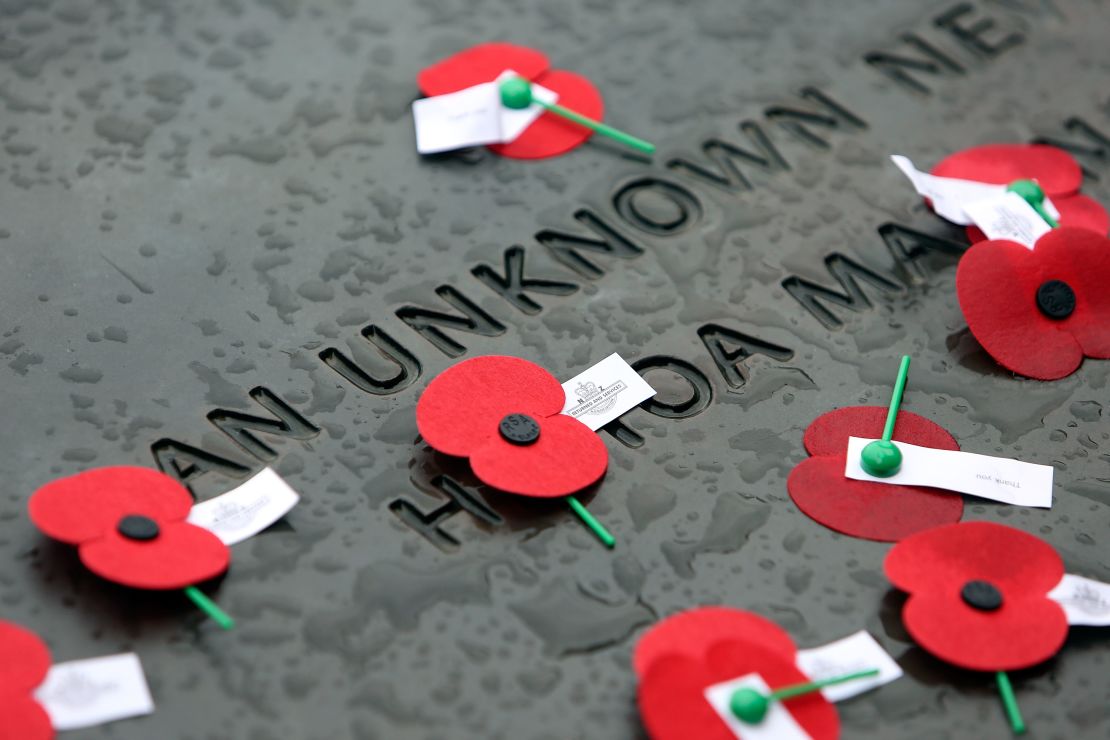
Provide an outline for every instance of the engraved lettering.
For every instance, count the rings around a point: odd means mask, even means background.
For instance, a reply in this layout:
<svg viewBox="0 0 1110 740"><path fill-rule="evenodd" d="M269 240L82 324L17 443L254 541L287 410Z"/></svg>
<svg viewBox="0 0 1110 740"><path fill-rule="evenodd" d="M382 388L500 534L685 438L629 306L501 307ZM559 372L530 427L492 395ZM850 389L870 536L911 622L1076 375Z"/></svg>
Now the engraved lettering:
<svg viewBox="0 0 1110 740"><path fill-rule="evenodd" d="M1025 36L1017 32L1011 32L992 41L984 37L996 27L996 19L992 17L981 17L976 20L966 19L967 14L975 12L970 3L960 3L934 18L934 25L950 33L954 39L973 52L987 58L993 58L1025 42Z"/></svg>
<svg viewBox="0 0 1110 740"><path fill-rule="evenodd" d="M840 130L845 127L864 131L869 125L861 118L816 88L806 87L800 91L799 96L808 101L818 104L825 112L820 112L809 109L792 108L780 105L767 108L764 113L767 119L774 122L803 141L817 148L824 149L830 148L829 141L813 133L810 126L818 126L830 130Z"/></svg>
<svg viewBox="0 0 1110 740"><path fill-rule="evenodd" d="M642 254L644 250L635 244L591 211L586 209L579 209L573 216L601 238L596 238L547 229L541 231L535 235L536 240L550 250L555 259L583 277L594 281L604 274L604 270L581 253L586 251L626 260L635 258Z"/></svg>
<svg viewBox="0 0 1110 740"><path fill-rule="evenodd" d="M674 357L662 356L649 356L636 361L630 364L645 380L648 373L655 371L666 371L681 377L689 385L689 397L679 403L669 404L659 399L660 393L640 403L640 407L649 413L662 418L673 419L685 419L701 413L709 406L713 397L712 387L706 375L692 363Z"/></svg>
<svg viewBox="0 0 1110 740"><path fill-rule="evenodd" d="M614 209L628 224L648 233L667 237L679 233L699 222L702 211L701 204L690 190L676 183L658 177L641 177L621 187L613 197ZM653 207L648 199L656 199L657 205ZM669 203L669 207L662 202Z"/></svg>
<svg viewBox="0 0 1110 740"><path fill-rule="evenodd" d="M1039 137L1033 142L1059 147L1066 150L1074 155L1082 162L1093 163L1103 168L1110 163L1110 138L1096 129L1088 122L1077 116L1071 116L1064 122L1065 131L1079 133L1089 142L1067 141L1053 137ZM1099 175L1085 166L1083 168L1084 176L1096 181L1101 179Z"/></svg>
<svg viewBox="0 0 1110 740"><path fill-rule="evenodd" d="M830 329L842 326L844 322L824 304L833 304L857 313L872 307L872 303L859 284L857 278L888 294L904 292L905 288L891 276L885 276L877 271L862 265L843 255L834 253L825 259L826 269L845 292L839 292L795 275L789 276L781 282L786 291L794 298L825 327Z"/></svg>
<svg viewBox="0 0 1110 740"><path fill-rule="evenodd" d="M380 377L372 374L365 364L354 361L335 348L327 348L319 353L319 357L324 363L357 388L373 395L387 395L399 392L414 383L421 375L422 367L416 357L377 325L370 325L361 330L361 335L378 350L378 354L392 362L399 369L390 377Z"/></svg>
<svg viewBox="0 0 1110 740"><path fill-rule="evenodd" d="M447 356L456 358L465 353L466 347L445 334L438 326L487 337L499 336L505 332L505 326L484 311L454 288L448 285L442 285L434 291L442 300L458 310L463 316L456 315L413 306L405 306L396 311L397 316Z"/></svg>
<svg viewBox="0 0 1110 740"><path fill-rule="evenodd" d="M214 472L232 478L241 478L252 472L250 468L235 461L208 451L168 438L162 438L151 445L151 452L159 469L174 478L188 489L196 497L192 489L192 481L208 472Z"/></svg>
<svg viewBox="0 0 1110 740"><path fill-rule="evenodd" d="M320 430L268 389L260 386L248 392L251 398L276 418L266 418L226 409L215 409L207 415L208 420L249 453L260 460L268 461L277 458L276 451L257 437L252 431L298 440L306 440L317 436Z"/></svg>
<svg viewBox="0 0 1110 740"><path fill-rule="evenodd" d="M781 362L789 361L795 355L792 350L754 337L718 324L710 323L699 328L698 334L729 388L738 389L747 382L747 375L741 367L745 360L754 355L761 354Z"/></svg>
<svg viewBox="0 0 1110 740"><path fill-rule="evenodd" d="M436 490L447 496L448 501L430 512L421 511L418 507L405 498L397 498L389 504L390 510L405 524L423 536L439 549L450 552L457 549L460 544L457 538L440 526L443 522L461 511L465 511L486 524L496 526L503 523L503 519L485 503L484 499L478 493L469 491L448 476L439 476L431 482Z"/></svg>
<svg viewBox="0 0 1110 740"><path fill-rule="evenodd" d="M968 247L965 245L943 239L894 223L885 223L879 227L878 232L884 243L910 283L917 284L924 282L928 273L936 270L926 270L926 263L931 264L934 257L942 265L951 266Z"/></svg>
<svg viewBox="0 0 1110 740"><path fill-rule="evenodd" d="M713 138L702 142L701 149L710 161L705 165L682 158L673 158L667 162L667 167L703 182L730 192L747 191L754 187L736 161L753 166L766 173L789 170L789 165L760 126L753 121L744 121L739 124L740 130L758 150L753 151L721 139Z"/></svg>
<svg viewBox="0 0 1110 740"><path fill-rule="evenodd" d="M529 315L534 315L542 311L542 306L529 295L526 291L558 296L566 296L574 293L580 288L578 284L539 278L529 278L524 276L525 249L517 244L505 250L503 257L504 275L498 274L494 268L484 263L472 268L471 272L480 281L520 311Z"/></svg>
<svg viewBox="0 0 1110 740"><path fill-rule="evenodd" d="M864 62L908 89L924 94L932 94L932 89L911 72L928 74L934 77L944 75L952 76L965 74L966 70L952 58L916 34L906 33L900 37L902 42L922 55L918 57L912 57L881 51L875 51L865 54Z"/></svg>

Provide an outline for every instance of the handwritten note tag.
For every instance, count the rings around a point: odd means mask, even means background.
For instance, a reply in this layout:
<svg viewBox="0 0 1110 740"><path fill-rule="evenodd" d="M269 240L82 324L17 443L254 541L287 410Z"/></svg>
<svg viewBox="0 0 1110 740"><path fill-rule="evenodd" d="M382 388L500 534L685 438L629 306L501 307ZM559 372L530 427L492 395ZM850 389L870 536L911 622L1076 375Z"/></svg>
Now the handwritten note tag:
<svg viewBox="0 0 1110 740"><path fill-rule="evenodd" d="M53 727L60 731L85 728L115 720L153 713L154 705L137 655L129 653L55 664L51 667L45 681L35 692L35 698L49 714Z"/></svg>
<svg viewBox="0 0 1110 740"><path fill-rule="evenodd" d="M512 109L502 105L498 83L508 77L517 76L512 70L505 70L494 82L484 83L452 93L415 100L412 107L416 132L417 149L420 154L430 154L487 144L506 143L513 141L545 111L536 103L522 109ZM533 82L532 96L549 104L557 102L558 94Z"/></svg>
<svg viewBox="0 0 1110 740"><path fill-rule="evenodd" d="M973 221L964 209L965 204L997 196L1005 192L1005 186L988 184L975 181L952 178L939 177L917 170L909 159L901 155L892 155L891 159L895 164L911 182L918 194L929 199L935 212L947 220L960 225L970 225Z"/></svg>
<svg viewBox="0 0 1110 740"><path fill-rule="evenodd" d="M629 365L618 354L614 353L578 375L562 384L566 397L566 403L562 412L579 420L595 431L655 394L655 390Z"/></svg>
<svg viewBox="0 0 1110 740"><path fill-rule="evenodd" d="M961 179L935 176L918 170L906 156L892 154L891 159L899 169L911 182L917 193L929 199L935 212L950 222L961 225L977 224L991 238L990 234L971 214L967 209L970 205L983 201L995 200L1007 194L1006 186ZM1059 213L1049 199L1045 198L1044 207L1054 218L1059 219ZM1022 201L1031 212L1032 208ZM982 218L988 219L985 213Z"/></svg>
<svg viewBox="0 0 1110 740"><path fill-rule="evenodd" d="M229 546L242 541L260 532L282 517L298 503L299 496L273 469L266 468L241 485L222 495L195 505L188 516L188 521L211 531Z"/></svg>
<svg viewBox="0 0 1110 740"><path fill-rule="evenodd" d="M781 702L775 701L770 704L765 718L759 724L745 724L734 716L730 709L731 696L739 688L751 688L765 695L770 694L770 688L758 674L749 674L732 680L710 686L703 691L705 698L736 737L745 740L811 740L811 736L801 727Z"/></svg>
<svg viewBox="0 0 1110 740"><path fill-rule="evenodd" d="M899 442L894 443L903 454L901 469L895 475L885 478L872 477L863 470L860 463L861 451L872 440L849 437L845 476L854 479L894 485L916 485L940 488L1020 506L1049 508L1052 504L1053 467L1015 460L965 452L935 449Z"/></svg>
<svg viewBox="0 0 1110 740"><path fill-rule="evenodd" d="M896 680L903 675L902 669L867 631L863 630L823 646L797 651L796 664L801 671L815 681L877 668L880 674L871 678L866 678L828 686L821 690L827 701L835 702L850 698Z"/></svg>
<svg viewBox="0 0 1110 740"><path fill-rule="evenodd" d="M1049 593L1049 597L1061 605L1065 611L1069 625L1102 626L1110 626L1110 584L1070 574L1065 574L1059 585Z"/></svg>
<svg viewBox="0 0 1110 740"><path fill-rule="evenodd" d="M990 239L1003 239L1017 242L1032 250L1037 240L1052 229L1047 223L1026 200L1011 191L993 197L966 204L964 210L972 220L985 234Z"/></svg>
<svg viewBox="0 0 1110 740"><path fill-rule="evenodd" d="M498 84L490 82L464 89L453 93L425 98L414 101L412 107L415 124L417 149L420 154L431 154L501 141L501 134L499 110L501 106Z"/></svg>

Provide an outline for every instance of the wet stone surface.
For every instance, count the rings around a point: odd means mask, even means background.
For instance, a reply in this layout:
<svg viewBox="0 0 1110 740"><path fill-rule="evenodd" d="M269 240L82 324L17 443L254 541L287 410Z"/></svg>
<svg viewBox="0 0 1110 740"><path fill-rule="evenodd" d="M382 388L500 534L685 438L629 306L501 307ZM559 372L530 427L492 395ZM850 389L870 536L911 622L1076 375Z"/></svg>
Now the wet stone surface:
<svg viewBox="0 0 1110 740"><path fill-rule="evenodd" d="M964 519L1006 522L1051 541L1073 573L1110 581L1107 362L1087 360L1074 376L1048 384L1014 378L994 364L965 329L952 284L965 237L927 212L886 156L902 152L924 167L970 144L1045 138L1070 144L1088 172L1084 192L1110 203L1110 118L1106 106L1106 10L1082 0L953 3L716 1L687 4L577 0L553 3L243 0L113 3L0 0L0 373L5 391L0 434L0 615L38 630L58 661L137 650L157 701L157 714L71 734L76 738L638 738L630 652L639 633L656 618L696 604L737 604L779 621L806 648L867 627L907 670L905 679L839 706L847 738L1007 736L992 679L943 666L911 644L880 566L889 546L837 536L800 514L785 493L788 471L803 458L802 429L820 413L845 404L886 404L900 354L915 356L903 406L945 426L967 450L1056 466L1055 507L1042 511L970 501ZM482 489L462 465L418 444L413 411L421 387L458 357L495 353L525 356L567 379L617 350L662 392L603 434L611 470L587 505L618 538L606 551L561 502L533 502ZM159 465L184 477L200 501L271 464L304 496L287 520L233 549L233 567L213 594L239 625L224 634L180 596L137 593L103 583L80 566L72 549L46 541L25 517L26 499L43 482L97 465ZM606 121L659 144L652 164L596 140L559 159L521 163L480 150L420 160L408 112L421 66L489 37L542 47L556 66L589 76L606 97ZM1055 660L1013 677L1024 714L1037 737L1105 737L1110 731L1104 684L1110 650L1098 631L1078 628ZM553 293L491 278L516 269L562 286ZM442 327L427 312L465 312L470 324ZM923 39L941 60L904 40Z"/></svg>

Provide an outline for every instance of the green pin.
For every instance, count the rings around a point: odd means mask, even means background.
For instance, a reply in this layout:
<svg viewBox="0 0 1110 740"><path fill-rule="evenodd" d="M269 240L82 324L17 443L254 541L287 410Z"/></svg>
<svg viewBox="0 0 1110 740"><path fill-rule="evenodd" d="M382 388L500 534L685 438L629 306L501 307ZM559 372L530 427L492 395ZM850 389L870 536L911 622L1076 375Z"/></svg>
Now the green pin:
<svg viewBox="0 0 1110 740"><path fill-rule="evenodd" d="M863 449L861 455L861 466L865 472L875 477L889 477L897 474L902 462L902 453L891 440L894 430L898 410L904 391L910 363L910 356L904 355L902 359L891 400L882 439L870 442Z"/></svg>
<svg viewBox="0 0 1110 740"><path fill-rule="evenodd" d="M511 77L502 81L499 87L502 104L511 109L523 109L534 103L549 111L606 136L646 154L653 154L656 148L653 144L618 130L598 121L589 118L562 106L545 102L533 96L530 81L520 77Z"/></svg>
<svg viewBox="0 0 1110 740"><path fill-rule="evenodd" d="M221 627L226 630L232 629L235 624L234 619L224 612L217 604L207 597L204 593L194 586L189 586L184 589L184 593L193 601L195 605L203 611Z"/></svg>
<svg viewBox="0 0 1110 740"><path fill-rule="evenodd" d="M815 692L827 686L880 675L879 669L874 668L826 679L787 686L776 690L767 695L749 687L737 689L730 697L729 708L735 717L746 724L758 724L763 721L773 701L782 701Z"/></svg>
<svg viewBox="0 0 1110 740"><path fill-rule="evenodd" d="M575 496L567 496L568 503L572 509L583 521L587 526L599 539L608 548L612 549L615 545L615 539L608 531L588 510Z"/></svg>
<svg viewBox="0 0 1110 740"><path fill-rule="evenodd" d="M1016 193L1032 207L1050 227L1056 228L1060 225L1048 212L1044 206L1045 194L1040 185L1035 181L1027 179L1012 181L1007 187L1007 191Z"/></svg>
<svg viewBox="0 0 1110 740"><path fill-rule="evenodd" d="M996 679L1006 713L1011 725L1012 730L1015 735L1020 735L1025 732L1026 727L1016 700L1010 680L1006 672L1000 671L996 673Z"/></svg>

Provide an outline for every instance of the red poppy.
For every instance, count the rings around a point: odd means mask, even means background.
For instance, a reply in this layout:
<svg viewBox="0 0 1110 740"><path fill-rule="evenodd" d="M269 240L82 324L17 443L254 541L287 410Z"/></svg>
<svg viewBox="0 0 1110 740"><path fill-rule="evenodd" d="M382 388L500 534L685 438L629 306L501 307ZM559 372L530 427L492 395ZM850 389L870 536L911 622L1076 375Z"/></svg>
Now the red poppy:
<svg viewBox="0 0 1110 740"><path fill-rule="evenodd" d="M599 436L573 417L562 414L566 396L559 381L538 365L519 358L488 355L465 360L445 370L430 382L417 403L416 420L420 434L433 449L448 455L468 458L473 472L484 483L502 491L537 497L569 496L603 477L608 463L607 449Z"/></svg>
<svg viewBox="0 0 1110 740"><path fill-rule="evenodd" d="M183 486L168 475L142 467L117 466L99 468L50 482L36 491L29 501L30 517L37 527L48 536L78 546L81 560L90 570L104 578L130 587L152 589L180 589L219 575L227 569L230 555L227 547L214 533L185 521L192 506L192 497Z"/></svg>
<svg viewBox="0 0 1110 740"><path fill-rule="evenodd" d="M921 647L942 660L964 668L983 671L1011 671L1032 666L1050 658L1061 648L1069 628L1064 610L1047 595L1064 576L1064 566L1058 552L1039 538L1014 528L987 522L969 522L939 527L907 538L890 550L883 566L893 585L910 594L903 610L903 621L911 636Z"/></svg>
<svg viewBox="0 0 1110 740"><path fill-rule="evenodd" d="M788 491L795 504L807 515L831 529L851 536L878 541L896 541L915 533L935 526L959 521L963 511L962 495L927 487L898 485L848 479L844 474L849 436L874 439L882 436L888 409L884 407L858 406L838 409L821 415L806 428L803 444L811 457L798 464L791 472L787 481ZM949 433L935 423L910 412L900 411L897 417L893 440L937 449L958 450L960 446Z"/></svg>
<svg viewBox="0 0 1110 740"><path fill-rule="evenodd" d="M638 701L644 726L653 740L682 740L692 737L711 740L736 740L733 732L706 698L705 692L709 687L756 673L771 690L811 680L796 667L796 647L788 634L775 624L748 612L721 607L697 608L668 618L644 635L636 649L634 665L639 676ZM839 735L839 719L836 710L819 691L791 699L782 705L813 740L831 740Z"/></svg>
<svg viewBox="0 0 1110 740"><path fill-rule="evenodd" d="M1042 235L1032 251L1020 244L1003 240L987 241L973 246L962 256L957 270L956 283L958 299L972 334L994 359L1009 370L1028 377L1050 380L1067 376L1078 368L1084 356L1103 359L1110 357L1110 239L1087 230L1061 227Z"/></svg>
<svg viewBox="0 0 1110 740"><path fill-rule="evenodd" d="M634 670L638 676L643 676L655 661L667 655L680 655L699 660L713 643L738 639L761 644L777 652L790 655L796 651L796 646L788 634L774 622L749 611L721 606L706 606L687 610L668 617L652 626L637 642L632 659Z"/></svg>
<svg viewBox="0 0 1110 740"><path fill-rule="evenodd" d="M51 664L50 653L44 643L33 633L9 622L0 621L0 740L48 740L55 735L49 715L34 698L33 692L45 679Z"/></svg>
<svg viewBox="0 0 1110 740"><path fill-rule="evenodd" d="M425 95L440 95L454 92L480 84L494 81L503 71L510 69L525 78L553 91L559 95L558 103L587 117L600 121L603 116L603 102L599 91L587 78L567 71L549 69L551 63L543 53L526 47L500 42L477 44L422 70L417 77L418 86ZM578 146L591 136L593 131L546 111L515 140L506 144L490 145L490 150L506 157L522 159L538 159L560 155Z"/></svg>
<svg viewBox="0 0 1110 740"><path fill-rule="evenodd" d="M1005 185L1020 179L1036 180L1060 213L1059 225L1090 230L1104 236L1110 228L1110 216L1098 202L1079 193L1082 180L1082 170L1074 158L1062 149L1048 145L996 144L969 148L951 155L940 162L932 171L933 175L971 180L991 184ZM973 243L985 240L986 236L977 226L967 226L967 235Z"/></svg>

